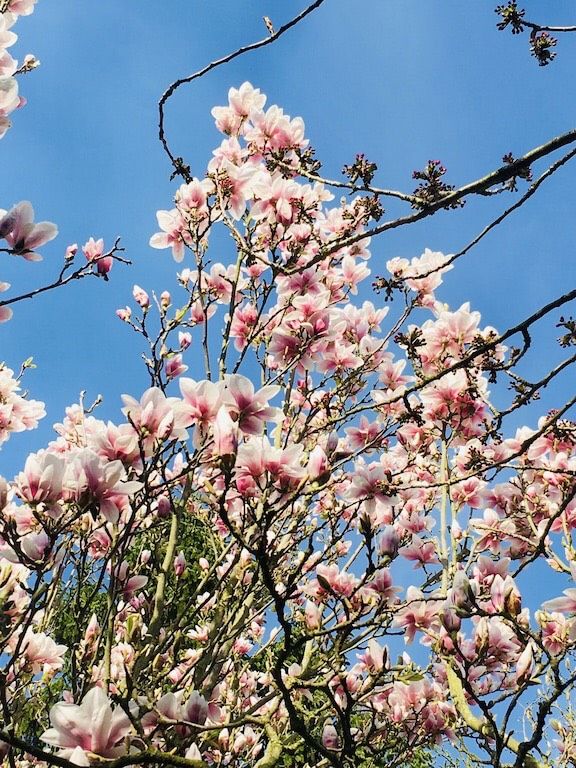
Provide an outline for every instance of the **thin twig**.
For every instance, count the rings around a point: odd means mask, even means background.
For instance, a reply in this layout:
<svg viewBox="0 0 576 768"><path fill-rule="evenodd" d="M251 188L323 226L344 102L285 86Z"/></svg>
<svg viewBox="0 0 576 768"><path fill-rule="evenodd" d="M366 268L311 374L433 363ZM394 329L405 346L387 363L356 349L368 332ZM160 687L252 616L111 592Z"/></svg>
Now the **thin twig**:
<svg viewBox="0 0 576 768"><path fill-rule="evenodd" d="M482 229L466 246L436 267L432 268L427 271L413 276L411 274L409 279L422 279L431 275L440 270L444 269L469 251L476 245L493 229L497 226L512 213L523 205L526 201L532 197L544 181L552 176L552 174L576 155L576 147L554 163L542 173L538 179L531 184L528 190L524 193L522 197L509 207Z"/></svg>
<svg viewBox="0 0 576 768"><path fill-rule="evenodd" d="M511 163L504 164L496 170L449 193L432 203L410 215L387 221L370 229L342 238L338 238L328 244L305 266L309 267L321 261L336 251L392 229L419 221L432 215L441 209L446 208L472 194L481 194L495 185L504 183L519 175L538 160L565 146L576 142L576 128L531 150L523 156ZM295 270L285 270L286 274L292 274Z"/></svg>
<svg viewBox="0 0 576 768"><path fill-rule="evenodd" d="M72 265L68 263L65 264L56 280L49 284L11 298L0 301L0 307L7 306L24 300L33 298L52 289L66 285L72 281L91 276L102 278L102 276L92 268L103 258L111 257L116 261L129 265L132 263L129 260L118 256L117 253L125 249L119 247L120 238L117 238L112 249L96 259L83 265L73 272L65 276L66 271Z"/></svg>
<svg viewBox="0 0 576 768"><path fill-rule="evenodd" d="M566 26L542 25L534 22L527 21L522 18L522 27L528 27L536 32L547 31L545 32L565 33L576 32L576 26L572 25Z"/></svg>

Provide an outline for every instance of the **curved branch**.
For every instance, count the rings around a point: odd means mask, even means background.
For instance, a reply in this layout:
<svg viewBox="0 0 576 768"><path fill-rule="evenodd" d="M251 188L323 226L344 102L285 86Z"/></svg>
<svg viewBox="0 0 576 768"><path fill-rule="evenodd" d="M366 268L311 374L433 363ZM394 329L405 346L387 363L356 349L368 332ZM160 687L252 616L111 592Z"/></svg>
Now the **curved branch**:
<svg viewBox="0 0 576 768"><path fill-rule="evenodd" d="M188 76L179 79L172 83L163 94L159 102L159 138L176 172L186 174L181 159L175 157L171 151L167 142L164 124L165 118L165 104L179 87L200 78L209 72L225 64L246 53L266 46L274 42L286 32L295 26L307 16L323 4L324 0L316 0L299 14L283 25L275 32L261 40L241 47L219 59L213 61L201 69Z"/></svg>
<svg viewBox="0 0 576 768"><path fill-rule="evenodd" d="M458 713L467 726L480 735L489 737L495 735L490 733L490 728L487 722L482 718L474 715L468 704L461 680L454 670L449 661L445 665L445 670L451 696ZM504 745L518 756L522 764L529 768L544 768L545 764L538 760L527 752L526 743L520 743L510 735L504 738Z"/></svg>

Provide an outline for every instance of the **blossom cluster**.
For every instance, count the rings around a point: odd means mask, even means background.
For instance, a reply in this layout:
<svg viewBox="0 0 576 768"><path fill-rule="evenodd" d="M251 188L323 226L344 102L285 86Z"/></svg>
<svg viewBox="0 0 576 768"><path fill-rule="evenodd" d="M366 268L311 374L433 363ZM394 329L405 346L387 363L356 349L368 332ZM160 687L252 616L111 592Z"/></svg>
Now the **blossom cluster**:
<svg viewBox="0 0 576 768"><path fill-rule="evenodd" d="M422 757L434 744L471 736L491 761L505 749L521 758L523 749L511 732L511 712L525 705L535 682L546 705L533 733L560 733L548 752L566 762L574 759L568 714L554 711L570 689L571 659L576 648L576 590L561 580L576 578L576 427L556 412L509 435L489 390L514 364L515 354L467 303L453 310L436 296L451 257L428 249L413 259L391 258L386 267L399 288L400 310L382 306L368 291L371 208L361 193L336 203L324 183L307 178L305 124L266 102L259 90L244 82L213 114L222 139L202 179L188 179L176 190L174 208L157 212L160 231L149 242L184 262L175 290L157 294L138 285L118 315L148 346L143 356L152 384L138 397L124 395L120 422L105 422L79 405L69 407L52 443L28 458L22 471L0 485L0 645L4 711L10 713L2 750L24 768L32 762L11 734L34 742L37 761L53 753L77 766L122 758L151 763L160 751L191 765L269 766L285 756L297 765L369 765ZM5 434L34 426L43 409L19 396L12 373L4 368ZM548 574L550 591L522 600L524 569ZM234 247L211 262L209 240L214 226L226 227ZM82 249L105 276L103 242L91 240ZM182 374L203 364L197 379Z"/></svg>
<svg viewBox="0 0 576 768"><path fill-rule="evenodd" d="M28 71L38 66L38 61L31 55L27 55L19 69L18 63L7 50L19 39L12 29L19 16L30 15L33 11L36 0L10 0L0 13L0 140L11 126L9 115L16 109L25 104L25 99L19 95L19 87L15 75L20 72Z"/></svg>

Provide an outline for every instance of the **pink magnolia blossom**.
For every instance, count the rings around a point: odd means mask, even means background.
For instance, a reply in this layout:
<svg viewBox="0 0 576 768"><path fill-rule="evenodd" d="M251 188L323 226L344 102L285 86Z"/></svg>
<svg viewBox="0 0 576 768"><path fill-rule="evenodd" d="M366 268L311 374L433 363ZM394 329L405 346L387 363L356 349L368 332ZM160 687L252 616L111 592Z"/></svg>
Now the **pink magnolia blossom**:
<svg viewBox="0 0 576 768"><path fill-rule="evenodd" d="M113 571L114 578L121 587L124 599L129 600L133 594L143 588L148 583L148 577L141 575L133 575L128 561L122 561Z"/></svg>
<svg viewBox="0 0 576 768"><path fill-rule="evenodd" d="M222 458L233 456L237 453L238 445L238 437L239 429L237 424L232 418L226 406L220 406L213 424L214 450L215 454Z"/></svg>
<svg viewBox="0 0 576 768"><path fill-rule="evenodd" d="M0 131L2 138L11 124L5 116L15 110L20 104L20 98L18 92L18 84L15 78L10 76L0 76L0 115L3 119L0 125Z"/></svg>
<svg viewBox="0 0 576 768"><path fill-rule="evenodd" d="M15 74L18 67L17 61L9 54L7 50L3 50L0 45L0 77L11 78Z"/></svg>
<svg viewBox="0 0 576 768"><path fill-rule="evenodd" d="M138 443L138 437L134 432L133 427L129 424L116 425L110 422L99 422L90 435L89 443L92 450L102 457L111 461L118 460L122 462L125 467L131 467L138 466L141 461L141 455Z"/></svg>
<svg viewBox="0 0 576 768"><path fill-rule="evenodd" d="M64 663L64 655L68 649L65 645L55 643L54 640L43 632L35 632L28 630L25 635L19 651L23 654L25 666L34 674L41 672L48 674L54 673L62 667Z"/></svg>
<svg viewBox="0 0 576 768"><path fill-rule="evenodd" d="M263 432L266 422L273 421L279 421L282 417L282 411L278 408L269 406L268 401L274 397L281 389L277 386L266 386L256 392L251 381L239 374L225 376L223 387L223 395L231 412L237 420L239 427L244 434L259 435Z"/></svg>
<svg viewBox="0 0 576 768"><path fill-rule="evenodd" d="M217 128L224 133L231 135L235 135L239 132L248 116L253 112L257 112L262 109L266 100L266 96L256 89L248 82L244 82L239 89L231 88L228 93L229 103L228 107L216 107L212 109L212 115L215 119Z"/></svg>
<svg viewBox="0 0 576 768"><path fill-rule="evenodd" d="M253 196L253 185L258 173L258 169L248 164L238 166L224 158L217 166L216 183L220 198L222 207L229 211L236 221L240 220L246 211L247 203Z"/></svg>
<svg viewBox="0 0 576 768"><path fill-rule="evenodd" d="M236 464L237 484L248 478L260 482L264 475L268 472L272 485L281 490L286 490L298 486L305 477L306 472L302 465L303 445L291 445L285 449L273 447L266 437L258 438L256 437L239 446Z"/></svg>
<svg viewBox="0 0 576 768"><path fill-rule="evenodd" d="M6 239L9 248L14 254L23 256L26 260L38 261L43 258L35 250L55 238L58 233L57 227L49 222L34 223L34 210L29 202L24 201L18 204L8 212L0 210L0 237ZM0 93L2 92L0 81Z"/></svg>
<svg viewBox="0 0 576 768"><path fill-rule="evenodd" d="M349 597L353 594L358 584L358 578L352 574L341 571L335 563L331 565L319 565L317 568L317 578L318 584L323 592L333 596L334 594Z"/></svg>
<svg viewBox="0 0 576 768"><path fill-rule="evenodd" d="M113 260L112 256L104 256L104 240L101 238L96 241L92 236L82 248L82 250L87 260L96 264L96 272L106 278L107 274L111 269L113 264Z"/></svg>
<svg viewBox="0 0 576 768"><path fill-rule="evenodd" d="M8 440L12 432L18 432L36 428L39 420L45 416L44 404L38 401L25 399L18 394L20 387L13 374L12 370L0 364L0 444Z"/></svg>
<svg viewBox="0 0 576 768"><path fill-rule="evenodd" d="M180 186L175 195L175 202L178 210L188 225L189 232L193 227L199 234L203 233L200 226L208 223L209 216L208 199L208 195L213 192L214 184L210 179L199 180L195 178L190 182Z"/></svg>
<svg viewBox="0 0 576 768"><path fill-rule="evenodd" d="M9 32L10 28L13 24L14 19L11 14L7 14L3 13L0 17L0 48L7 48L12 46L17 41L18 37L14 32Z"/></svg>
<svg viewBox="0 0 576 768"><path fill-rule="evenodd" d="M388 650L385 646L380 645L375 639L371 639L368 643L367 649L359 658L369 671L373 673L377 673L383 670L387 666Z"/></svg>
<svg viewBox="0 0 576 768"><path fill-rule="evenodd" d="M181 409L182 418L185 424L197 426L194 435L194 445L198 447L207 433L209 428L214 421L223 401L221 384L205 380L198 382L184 377L180 382L180 388L183 398Z"/></svg>
<svg viewBox="0 0 576 768"><path fill-rule="evenodd" d="M171 248L174 260L178 262L182 261L184 257L186 238L186 223L178 210L174 209L170 211L157 211L157 220L162 232L154 234L150 239L149 243L151 247L159 249Z"/></svg>
<svg viewBox="0 0 576 768"><path fill-rule="evenodd" d="M55 504L61 497L63 487L66 462L63 458L48 451L42 451L37 454L30 454L26 460L24 470L18 474L15 481L16 491L21 499L31 504L41 502Z"/></svg>
<svg viewBox="0 0 576 768"><path fill-rule="evenodd" d="M209 710L209 705L206 699L197 691L192 691L192 692L182 707L183 719L187 722L200 725L204 725L207 719Z"/></svg>
<svg viewBox="0 0 576 768"><path fill-rule="evenodd" d="M185 438L187 434L185 429L186 417L181 401L176 398L167 398L159 388L153 387L145 392L139 402L129 395L122 395L124 405L123 412L137 433L146 450L152 450L159 440Z"/></svg>
<svg viewBox="0 0 576 768"><path fill-rule="evenodd" d="M26 557L35 562L39 562L43 560L50 546L50 539L47 533L43 530L36 532L31 532L23 536L19 543L21 549Z"/></svg>
<svg viewBox="0 0 576 768"><path fill-rule="evenodd" d="M19 15L30 15L34 10L34 6L38 0L11 0L8 4L8 10L13 13Z"/></svg>
<svg viewBox="0 0 576 768"><path fill-rule="evenodd" d="M251 115L252 128L247 129L245 137L247 142L260 151L270 151L301 148L307 147L308 142L304 136L305 129L303 120L299 117L292 119L277 106L273 105L266 112L254 110Z"/></svg>
<svg viewBox="0 0 576 768"><path fill-rule="evenodd" d="M94 687L86 695L80 705L62 702L53 706L50 711L50 721L52 726L41 735L41 739L46 743L59 749L59 754L77 765L88 766L92 756L103 758L115 758L128 753L124 742L133 729L128 717L119 707L113 708L105 692L100 687Z"/></svg>
<svg viewBox="0 0 576 768"><path fill-rule="evenodd" d="M576 614L576 588L568 589L563 591L564 596L558 597L547 601L542 604L542 608L546 611L551 612L559 612L565 614Z"/></svg>
<svg viewBox="0 0 576 768"><path fill-rule="evenodd" d="M536 618L542 630L542 643L548 652L554 655L558 655L564 652L570 644L574 643L576 639L576 620L572 619L568 620L563 613L555 612L549 613L545 611L536 611Z"/></svg>
<svg viewBox="0 0 576 768"><path fill-rule="evenodd" d="M387 269L395 277L405 279L408 287L418 293L422 304L426 306L431 306L434 297L433 292L442 282L442 274L452 269L452 265L448 264L450 257L438 252L434 252L426 248L424 253L419 257L413 258L410 263L405 259L395 258L387 262Z"/></svg>
<svg viewBox="0 0 576 768"><path fill-rule="evenodd" d="M404 639L406 643L411 643L414 639L417 631L427 630L431 628L435 629L439 628L439 619L438 615L439 607L437 603L427 601L423 593L415 587L411 586L407 589L406 596L406 600L402 608L397 611L393 621L393 626L404 628L405 634Z"/></svg>
<svg viewBox="0 0 576 768"><path fill-rule="evenodd" d="M183 363L182 355L178 354L165 360L165 371L168 380L176 378L188 370L188 366Z"/></svg>
<svg viewBox="0 0 576 768"><path fill-rule="evenodd" d="M139 481L127 480L126 471L120 461L107 461L89 449L85 448L76 451L67 465L66 478L66 486L70 497L79 501L91 502L97 505L98 510L107 520L116 522L128 501L128 497L141 489L142 485Z"/></svg>
<svg viewBox="0 0 576 768"><path fill-rule="evenodd" d="M238 351L242 351L245 347L253 332L258 316L258 312L255 306L249 303L242 306L236 309L231 325L230 335L234 340L235 347Z"/></svg>

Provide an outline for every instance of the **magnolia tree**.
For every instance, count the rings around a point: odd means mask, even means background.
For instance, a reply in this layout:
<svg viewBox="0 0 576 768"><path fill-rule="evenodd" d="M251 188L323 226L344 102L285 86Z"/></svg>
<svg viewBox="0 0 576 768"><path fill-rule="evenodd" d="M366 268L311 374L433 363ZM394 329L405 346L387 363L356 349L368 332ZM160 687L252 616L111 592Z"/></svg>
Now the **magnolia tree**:
<svg viewBox="0 0 576 768"><path fill-rule="evenodd" d="M150 244L181 264L173 289L155 297L136 285L130 303L116 313L147 346L145 362L152 386L135 396L124 395L117 423L105 422L81 402L68 408L51 444L28 457L21 472L0 486L0 748L5 766L141 765L212 766L392 766L440 761L535 767L576 763L574 699L576 624L576 560L572 531L576 525L576 429L568 414L573 400L509 433L506 420L574 361L571 356L533 383L515 371L530 346L532 325L550 315L564 327L563 347L576 343L575 323L556 316L574 290L502 333L487 325L468 304L450 309L434 293L458 257L428 250L411 260L393 258L373 281L373 300L358 300L359 287L370 277L370 248L376 235L460 204L467 195L517 189L536 161L576 140L573 131L457 190L443 183L443 167L433 160L417 175L418 187L410 194L374 187L375 166L360 154L336 181L321 178L300 117L292 119L248 82L229 90L228 104L211 110L222 139L200 179L169 151L162 120L165 102L178 86L199 73L174 84L161 100L161 137L181 179L171 208L161 211ZM54 224L34 224L31 203L23 202L0 214L1 250L30 260L57 233ZM34 0L7 0L0 15L2 126L21 103L14 75L22 70L5 50L15 41L13 23L33 10ZM10 319L10 303L90 274L106 278L120 252L90 238L82 250L87 260L75 267L77 245L68 246L61 273L52 284L1 302L2 320ZM21 395L18 375L4 365L0 370L0 439L37 426L44 404ZM231 263L213 261L209 242L214 228L227 229L235 246ZM531 578L547 579L555 597L539 605L521 597ZM395 196L412 208L403 218L383 222L381 199ZM545 169L498 222L576 152L573 148ZM203 378L187 378L186 355L204 362ZM287 25L252 47L271 42L320 4L320 0ZM505 381L514 392L504 406L490 400ZM335 201L333 186L347 196Z"/></svg>

